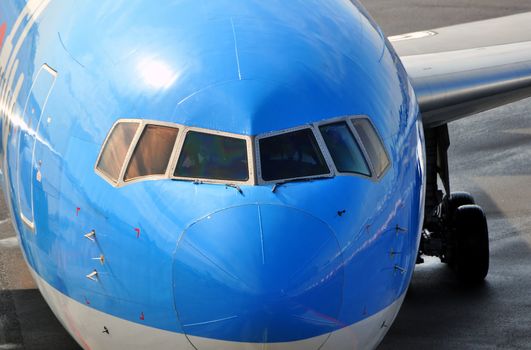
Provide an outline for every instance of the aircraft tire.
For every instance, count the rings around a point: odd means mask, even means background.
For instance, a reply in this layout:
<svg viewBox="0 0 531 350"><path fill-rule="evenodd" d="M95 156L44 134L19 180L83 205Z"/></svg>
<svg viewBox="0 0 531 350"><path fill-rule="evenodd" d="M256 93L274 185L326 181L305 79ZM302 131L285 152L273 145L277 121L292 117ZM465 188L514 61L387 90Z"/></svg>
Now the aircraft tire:
<svg viewBox="0 0 531 350"><path fill-rule="evenodd" d="M465 205L472 205L476 204L474 199L470 193L464 192L452 192L446 199L445 204L446 202L446 212L451 218L459 207Z"/></svg>
<svg viewBox="0 0 531 350"><path fill-rule="evenodd" d="M453 221L453 225L456 232L454 244L454 259L452 267L460 281L466 284L476 284L480 283L486 278L489 268L489 245L488 228L486 218L482 208L476 205L461 205L455 211Z"/></svg>

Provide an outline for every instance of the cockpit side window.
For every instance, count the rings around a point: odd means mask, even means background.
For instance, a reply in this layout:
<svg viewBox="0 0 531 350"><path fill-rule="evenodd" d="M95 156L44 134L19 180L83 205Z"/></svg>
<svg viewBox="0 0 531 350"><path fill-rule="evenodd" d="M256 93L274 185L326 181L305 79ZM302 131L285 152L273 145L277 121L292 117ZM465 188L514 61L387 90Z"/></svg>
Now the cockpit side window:
<svg viewBox="0 0 531 350"><path fill-rule="evenodd" d="M178 128L159 125L152 125L148 124L144 129L130 160L125 176L125 181L129 181L141 177L165 174L174 148L178 133Z"/></svg>
<svg viewBox="0 0 531 350"><path fill-rule="evenodd" d="M354 127L360 138L362 144L363 144L372 164L376 177L380 178L390 164L390 161L381 140L373 126L369 120L365 118L357 118L351 120Z"/></svg>
<svg viewBox="0 0 531 350"><path fill-rule="evenodd" d="M319 128L328 149L336 167L337 171L345 173L353 173L371 177L371 173L368 165L363 153L350 129L349 125L344 121L320 126Z"/></svg>
<svg viewBox="0 0 531 350"><path fill-rule="evenodd" d="M226 181L248 181L250 176L249 173L249 163L247 145L246 139L226 136L195 131L188 131L180 154L174 174L176 178L217 180Z"/></svg>
<svg viewBox="0 0 531 350"><path fill-rule="evenodd" d="M105 144L96 167L100 171L107 177L114 182L118 182L119 177L132 142L139 126L139 123L135 122L120 122L115 125Z"/></svg>
<svg viewBox="0 0 531 350"><path fill-rule="evenodd" d="M300 130L264 137L258 140L260 160L260 164L261 176L264 181L273 181L295 179L330 174L330 170L323 155L313 132L311 128L306 128Z"/></svg>

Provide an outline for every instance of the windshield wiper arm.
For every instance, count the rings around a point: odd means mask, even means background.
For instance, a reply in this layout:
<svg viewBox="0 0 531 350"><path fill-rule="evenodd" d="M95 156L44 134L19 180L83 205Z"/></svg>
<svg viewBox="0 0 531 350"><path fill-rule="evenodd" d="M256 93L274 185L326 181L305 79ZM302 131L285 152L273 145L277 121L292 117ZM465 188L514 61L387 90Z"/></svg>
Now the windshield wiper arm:
<svg viewBox="0 0 531 350"><path fill-rule="evenodd" d="M278 187L288 183L301 182L311 182L315 180L326 179L331 178L328 176L317 176L319 177L305 178L291 179L285 180L275 183L273 187L272 188L272 192L275 193Z"/></svg>
<svg viewBox="0 0 531 350"><path fill-rule="evenodd" d="M238 192L239 193L243 195L243 191L240 186L236 184L226 183L225 186L228 187L236 189ZM192 184L193 183L195 185L201 185L207 183L209 183L202 180L193 180ZM188 181L186 180L174 179L172 178L173 181Z"/></svg>
<svg viewBox="0 0 531 350"><path fill-rule="evenodd" d="M225 186L230 187L236 189L239 193L243 195L243 192L240 186L236 184L232 184L228 183L226 184L225 185Z"/></svg>

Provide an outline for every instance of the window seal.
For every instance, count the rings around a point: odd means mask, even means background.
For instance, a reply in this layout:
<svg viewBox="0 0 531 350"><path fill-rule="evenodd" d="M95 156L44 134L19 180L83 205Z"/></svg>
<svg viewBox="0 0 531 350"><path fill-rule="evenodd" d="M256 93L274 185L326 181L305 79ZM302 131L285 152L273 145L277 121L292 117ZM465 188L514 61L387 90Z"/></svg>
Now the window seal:
<svg viewBox="0 0 531 350"><path fill-rule="evenodd" d="M331 178L335 176L335 167L331 157L320 133L315 128L313 124L307 124L300 126L294 127L278 131L269 132L256 136L254 140L254 147L256 167L257 184L260 185L275 184L297 180L306 180L327 178ZM266 181L262 177L259 141L262 139L293 132L303 130L306 129L310 129L315 137L317 144L322 155L329 170L328 174L323 174L292 178Z"/></svg>
<svg viewBox="0 0 531 350"><path fill-rule="evenodd" d="M252 185L256 185L255 164L253 145L253 137L251 136L226 132L196 127L183 127L182 132L180 131L176 146L171 158L168 169L168 178L175 180L189 181L201 183L220 184ZM181 154L184 143L189 132L197 132L212 135L222 136L244 140L246 144L248 164L247 166L249 177L247 181L223 180L204 178L197 178L174 176L180 154Z"/></svg>

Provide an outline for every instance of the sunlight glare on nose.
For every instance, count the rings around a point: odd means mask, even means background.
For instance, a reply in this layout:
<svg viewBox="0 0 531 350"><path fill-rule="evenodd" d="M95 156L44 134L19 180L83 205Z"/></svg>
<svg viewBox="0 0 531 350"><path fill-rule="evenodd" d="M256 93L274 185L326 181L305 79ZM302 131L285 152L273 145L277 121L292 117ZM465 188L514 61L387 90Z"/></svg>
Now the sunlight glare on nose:
<svg viewBox="0 0 531 350"><path fill-rule="evenodd" d="M139 72L141 77L145 84L152 88L159 89L166 89L172 86L178 77L178 75L168 64L163 61L159 59L153 58L145 58L140 60L137 66Z"/></svg>

